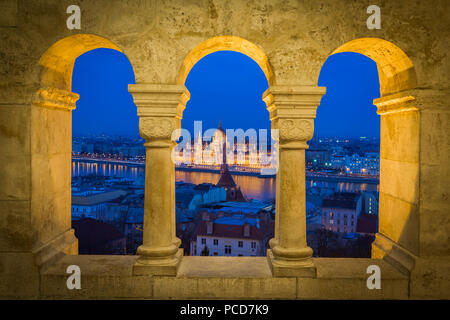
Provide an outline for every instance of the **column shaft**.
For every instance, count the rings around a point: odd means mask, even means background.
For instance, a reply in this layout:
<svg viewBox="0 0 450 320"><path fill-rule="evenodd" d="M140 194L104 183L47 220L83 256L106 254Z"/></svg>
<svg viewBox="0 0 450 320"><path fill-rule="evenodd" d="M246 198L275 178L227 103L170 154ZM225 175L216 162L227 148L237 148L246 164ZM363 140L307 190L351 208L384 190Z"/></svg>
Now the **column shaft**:
<svg viewBox="0 0 450 320"><path fill-rule="evenodd" d="M171 161L171 143L163 143L161 142L157 144L153 143L146 143L146 172L145 181L144 220L143 245L138 248L138 254L148 257L157 257L174 255L178 251L177 247L173 244L173 224L172 197L170 196L172 189L171 182L172 168L173 164Z"/></svg>
<svg viewBox="0 0 450 320"><path fill-rule="evenodd" d="M175 129L179 127L182 112L189 97L183 86L172 85L137 84L129 86L129 90L132 94L138 110L140 135L146 140L146 165L145 188L143 245L138 248L137 253L140 256L133 269L135 274L176 275L183 252L179 247L181 241L176 236L175 201L175 168L172 159L172 153L175 143L172 138Z"/></svg>
<svg viewBox="0 0 450 320"><path fill-rule="evenodd" d="M283 148L281 145L280 152L280 170L278 175L280 191L276 202L280 213L278 222L280 231L279 238L279 247L273 248L275 254L284 252L279 248L284 248L288 249L298 256L301 251L306 248L306 212L305 189L305 161L303 149L297 149ZM312 256L308 253L312 250L306 250L305 257Z"/></svg>
<svg viewBox="0 0 450 320"><path fill-rule="evenodd" d="M310 258L313 252L307 245L306 236L305 161L305 150L309 146L305 143L312 138L313 133L316 110L321 98L325 92L324 88L304 86L271 86L265 93L263 97L269 111L273 129L279 129L278 146L279 157L277 177L275 236L270 242L271 250L268 250L267 255L274 276L298 276L315 277L315 268Z"/></svg>

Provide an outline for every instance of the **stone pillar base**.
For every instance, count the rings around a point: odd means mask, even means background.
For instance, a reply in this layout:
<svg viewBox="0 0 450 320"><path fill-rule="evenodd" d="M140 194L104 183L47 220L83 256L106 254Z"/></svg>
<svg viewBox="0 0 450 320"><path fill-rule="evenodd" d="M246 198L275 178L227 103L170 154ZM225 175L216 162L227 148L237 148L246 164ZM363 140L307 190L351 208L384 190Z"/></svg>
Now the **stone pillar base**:
<svg viewBox="0 0 450 320"><path fill-rule="evenodd" d="M413 269L416 261L418 257L413 254L396 243L390 239L379 233L377 233L374 241L372 244L372 253L371 255L372 259L383 259L404 274L409 276L410 273Z"/></svg>
<svg viewBox="0 0 450 320"><path fill-rule="evenodd" d="M436 257L431 256L427 257L420 257L413 254L382 234L378 233L375 240L372 245L372 259L383 259L395 268L408 277L410 282L409 286L410 290L409 297L415 299L450 299L450 256Z"/></svg>
<svg viewBox="0 0 450 320"><path fill-rule="evenodd" d="M293 277L316 278L316 268L310 258L303 260L291 260L277 259L273 254L272 250L268 249L267 252L267 257L272 273L274 277Z"/></svg>
<svg viewBox="0 0 450 320"><path fill-rule="evenodd" d="M35 264L38 266L41 271L45 270L48 266L52 264L65 255L78 255L78 240L75 235L74 229L70 229L57 237L51 241L40 247L33 250Z"/></svg>
<svg viewBox="0 0 450 320"><path fill-rule="evenodd" d="M154 259L144 258L140 257L136 262L133 267L133 275L151 275L172 276L176 276L181 260L183 256L183 249L179 249L177 253L174 256L166 258L160 258Z"/></svg>

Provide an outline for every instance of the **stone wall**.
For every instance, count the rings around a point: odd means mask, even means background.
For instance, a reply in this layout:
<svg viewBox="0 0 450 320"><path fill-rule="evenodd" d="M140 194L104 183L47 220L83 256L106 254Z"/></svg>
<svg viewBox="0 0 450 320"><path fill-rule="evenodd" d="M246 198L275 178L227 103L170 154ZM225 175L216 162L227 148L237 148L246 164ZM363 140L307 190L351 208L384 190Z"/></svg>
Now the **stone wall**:
<svg viewBox="0 0 450 320"><path fill-rule="evenodd" d="M200 56L194 54L200 43L217 36L235 36L246 41L230 38L207 42L202 48L203 52L229 48L248 54L257 61L268 76L271 85L316 86L322 65L331 53L347 51L359 52L373 59L378 65L382 96L380 103L396 104L396 112L382 110L380 231L373 257L378 258L391 253L390 262L410 277L412 291L415 296L425 296L427 285L424 280L432 260L432 290L438 298L448 289L450 245L450 210L448 188L450 184L449 157L450 144L448 103L449 99L449 54L448 1L379 1L382 22L380 30L369 30L366 26L368 1L331 0L327 1L243 0L224 1L210 0L129 1L111 0L82 1L32 0L0 0L0 296L16 289L17 296L39 296L38 274L62 254L77 253L77 244L70 227L70 187L71 112L78 97L71 93L71 76L75 59L84 52L101 47L124 51L133 66L137 84L176 85ZM66 26L66 7L77 3L81 8L81 30L68 30ZM406 99L404 105L398 103L396 93ZM366 39L350 42L360 38L379 38L387 41Z"/></svg>
<svg viewBox="0 0 450 320"><path fill-rule="evenodd" d="M321 67L329 54L347 42L357 38L373 37L385 39L400 47L412 61L416 69L420 87L442 89L448 87L449 77L445 67L449 65L446 42L450 39L446 19L450 10L445 1L380 1L382 28L378 30L367 30L366 18L367 1L287 1L283 0L249 1L242 0L228 1L205 0L201 1L178 0L164 1L122 1L116 0L76 1L60 1L46 0L32 1L8 0L18 6L14 27L10 27L10 18L0 26L2 60L1 75L1 101L19 102L21 97L30 99L28 88L39 85L39 74L38 61L48 48L62 38L78 33L94 34L106 38L123 50L132 63L136 76L136 82L155 83L176 83L184 58L201 41L220 35L232 35L241 37L260 46L267 55L274 71L276 84L291 84L316 85ZM72 4L79 4L82 12L81 30L68 30L66 26L66 8ZM11 86L20 86L16 93L12 95Z"/></svg>

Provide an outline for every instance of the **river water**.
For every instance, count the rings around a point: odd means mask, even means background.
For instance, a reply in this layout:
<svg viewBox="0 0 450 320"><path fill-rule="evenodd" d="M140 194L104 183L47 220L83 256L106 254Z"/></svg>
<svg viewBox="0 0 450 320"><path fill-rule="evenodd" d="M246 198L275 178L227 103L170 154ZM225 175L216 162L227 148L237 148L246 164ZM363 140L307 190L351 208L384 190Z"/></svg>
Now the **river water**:
<svg viewBox="0 0 450 320"><path fill-rule="evenodd" d="M143 179L145 175L145 168L142 166L124 165L120 164L72 161L72 176L83 176L91 174L107 176L113 176L134 179ZM265 201L275 199L276 181L275 177L264 177L240 175L232 175L236 182L247 199L256 199ZM346 182L338 182L307 180L307 187L333 188L335 191L342 192L371 191L378 191L378 184ZM182 181L195 184L206 183L211 183L215 184L219 181L220 173L180 171L176 170L176 181Z"/></svg>

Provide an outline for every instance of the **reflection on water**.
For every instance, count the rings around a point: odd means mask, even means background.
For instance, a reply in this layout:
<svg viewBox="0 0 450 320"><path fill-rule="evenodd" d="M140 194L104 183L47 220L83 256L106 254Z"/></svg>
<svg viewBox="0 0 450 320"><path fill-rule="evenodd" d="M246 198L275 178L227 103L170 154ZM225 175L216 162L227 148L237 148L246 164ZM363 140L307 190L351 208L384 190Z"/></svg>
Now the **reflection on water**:
<svg viewBox="0 0 450 320"><path fill-rule="evenodd" d="M113 176L134 179L145 177L145 168L141 166L124 165L107 163L96 163L77 161L72 161L72 176L83 176L91 174L109 176ZM275 199L275 195L276 185L275 178L262 178L255 176L233 175L236 183L241 189L244 195L249 199L268 200ZM307 180L307 186L311 187L328 188L332 188L336 191L341 192L372 191L379 191L379 185L374 184L345 182L336 182ZM216 184L219 180L219 173L199 172L176 171L176 181L182 181L195 184L206 183L211 183Z"/></svg>
<svg viewBox="0 0 450 320"><path fill-rule="evenodd" d="M358 183L348 182L333 182L325 181L307 180L307 186L311 187L328 188L333 188L337 192L348 192L369 191L379 191L379 184Z"/></svg>
<svg viewBox="0 0 450 320"><path fill-rule="evenodd" d="M274 178L260 178L256 176L232 175L237 185L240 186L242 192L247 199L251 199L266 200L275 199L275 194L276 184ZM199 172L176 171L176 181L182 181L197 184L204 183L202 182L217 184L221 175L217 173Z"/></svg>
<svg viewBox="0 0 450 320"><path fill-rule="evenodd" d="M98 175L109 176L114 176L124 178L136 179L140 176L145 176L145 168L141 166L122 165L118 164L104 163L85 162L77 161L72 161L72 176L84 176L92 174Z"/></svg>

